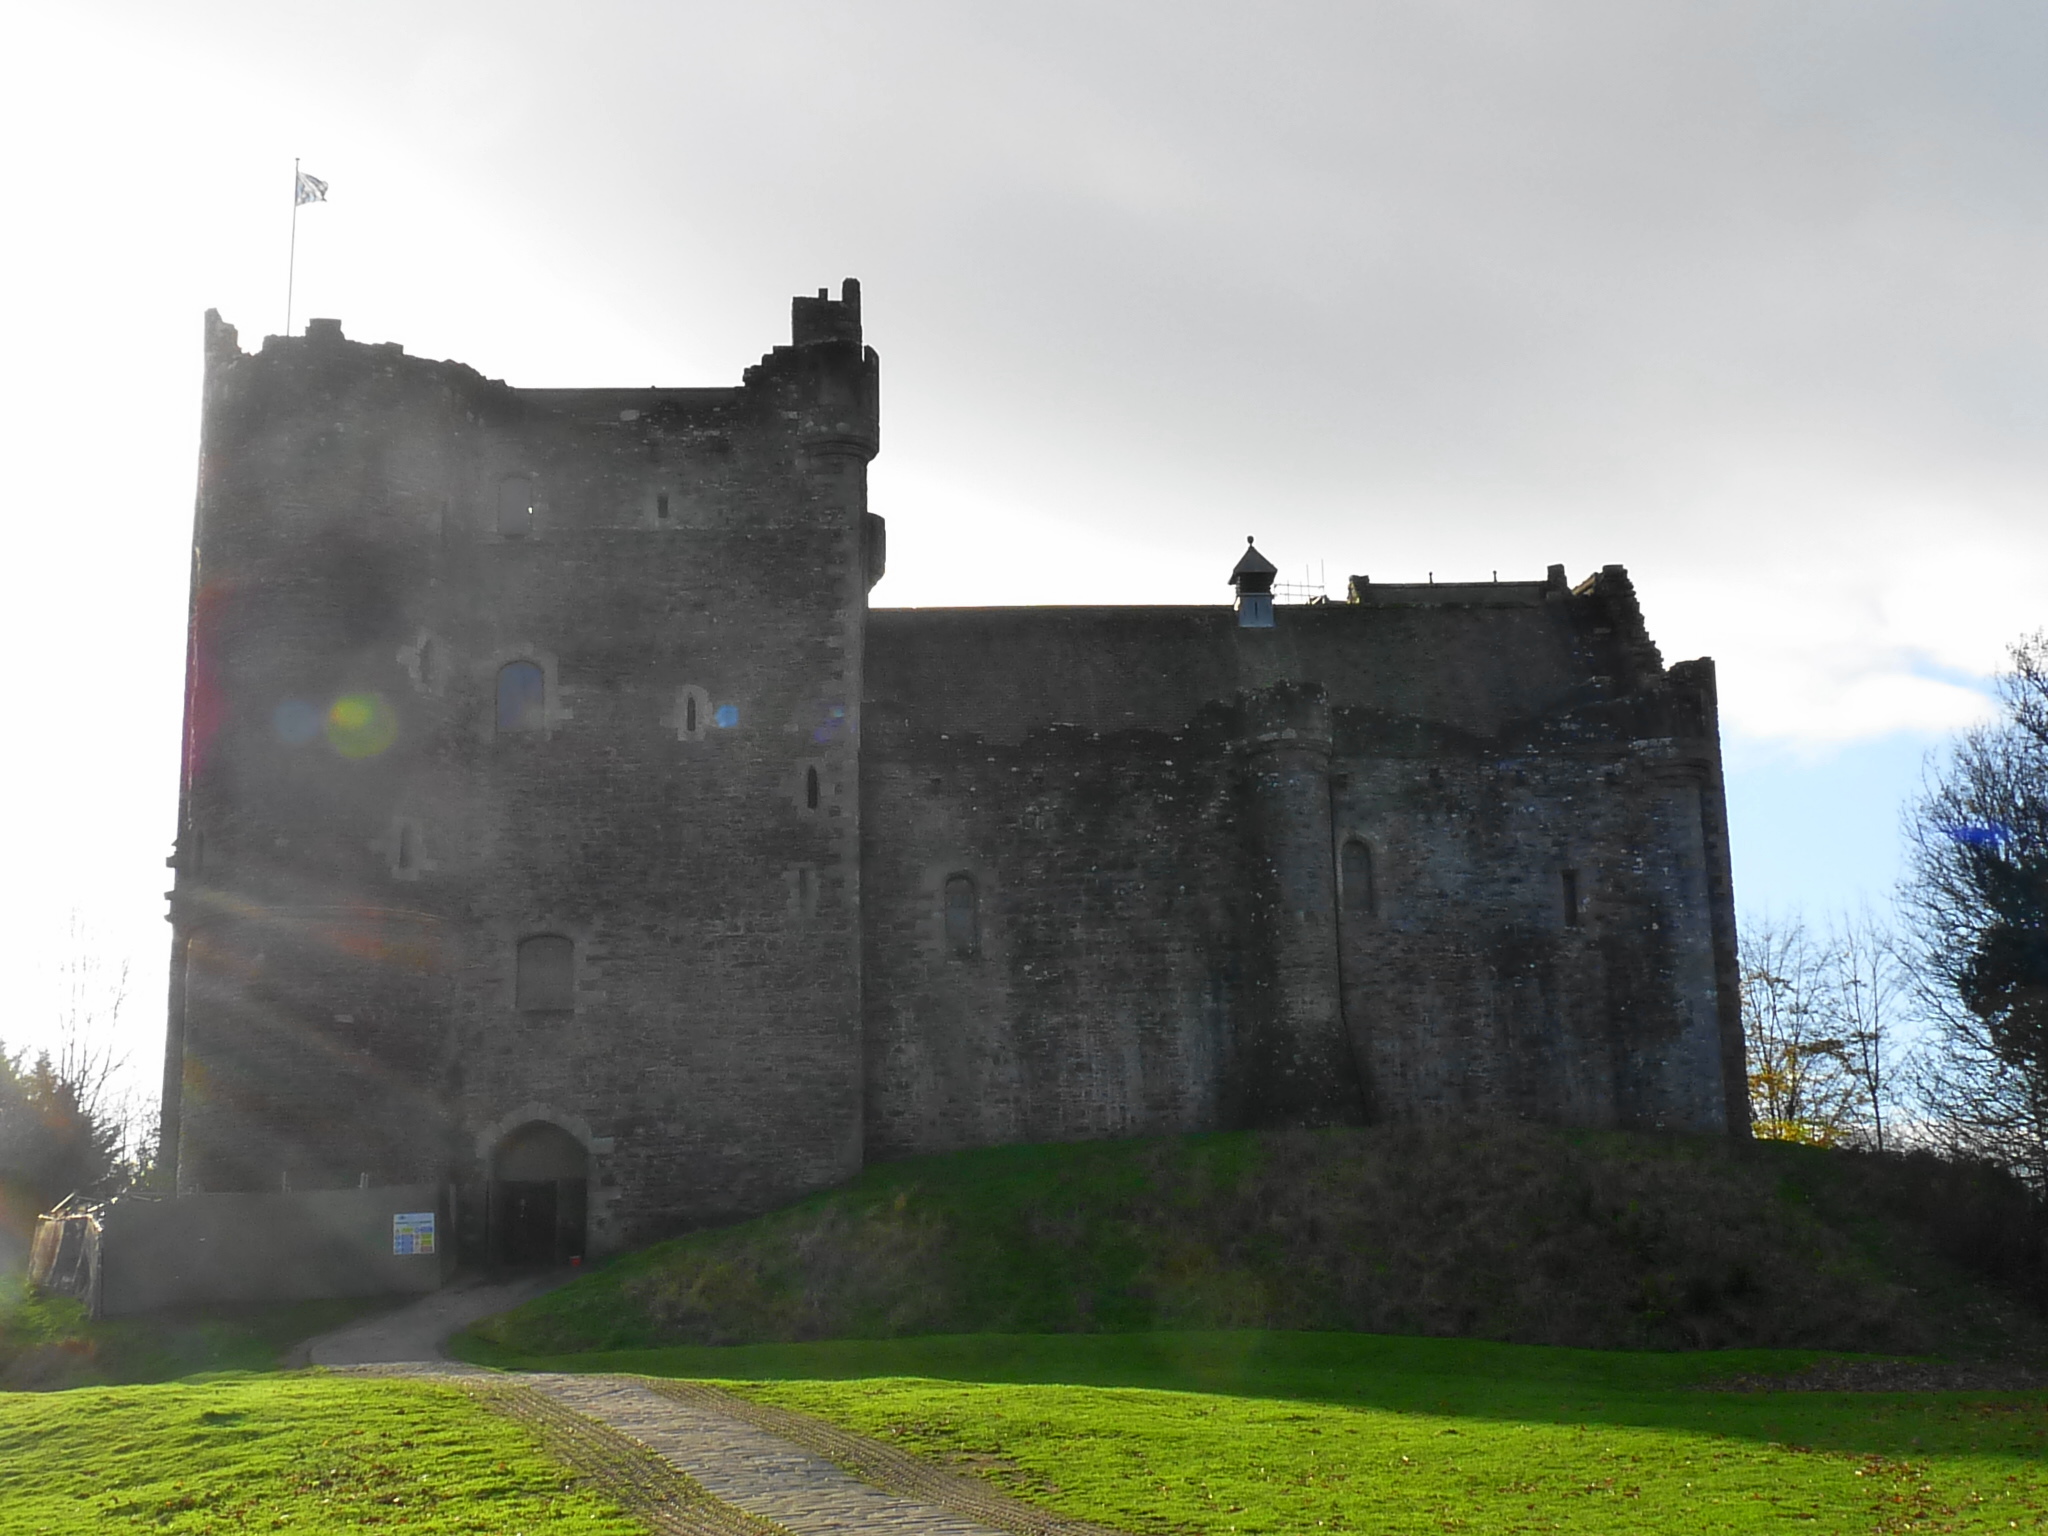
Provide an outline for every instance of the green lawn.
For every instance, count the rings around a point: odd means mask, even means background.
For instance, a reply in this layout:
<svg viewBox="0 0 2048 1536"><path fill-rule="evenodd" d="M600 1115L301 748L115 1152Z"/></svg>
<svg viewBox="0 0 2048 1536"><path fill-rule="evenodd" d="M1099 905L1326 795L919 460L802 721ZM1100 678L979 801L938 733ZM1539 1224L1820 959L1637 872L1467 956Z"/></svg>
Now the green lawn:
<svg viewBox="0 0 2048 1536"><path fill-rule="evenodd" d="M1665 1425L1625 1424L1596 1404L1587 1422L1450 1412L1420 1412L1135 1389L884 1381L756 1385L750 1393L924 1453L965 1460L1036 1503L1135 1532L1504 1532L2048 1530L2048 1472L2043 1469L2043 1403L1913 1400L1873 1403L1705 1405L1688 1414L1664 1404ZM1788 1439L1758 1439L1768 1423Z"/></svg>
<svg viewBox="0 0 2048 1536"><path fill-rule="evenodd" d="M1136 1532L1513 1531L2048 1531L2048 1394L1750 1394L1699 1390L1721 1375L1793 1370L1815 1356L1794 1352L1624 1353L1363 1335L1241 1332L931 1338L657 1350L524 1363L727 1379L749 1395L806 1411L921 1453L957 1460L1037 1503Z"/></svg>
<svg viewBox="0 0 2048 1536"><path fill-rule="evenodd" d="M603 1499L580 1490L521 1426L489 1413L456 1390L424 1383L296 1375L222 1377L168 1384L0 1394L0 1528L10 1536L97 1532L223 1533L268 1530L314 1533L383 1528L490 1536L644 1536L644 1529Z"/></svg>
<svg viewBox="0 0 2048 1536"><path fill-rule="evenodd" d="M980 1473L1022 1498L1136 1533L1261 1532L1777 1531L2048 1531L2048 1394L1740 1394L1701 1389L1722 1375L1796 1369L1814 1356L1788 1352L1623 1353L1349 1334L1213 1332L926 1338L659 1350L522 1364L706 1378ZM12 1533L322 1531L388 1527L447 1533L629 1533L641 1528L598 1495L582 1491L527 1431L445 1385L307 1374L219 1376L165 1384L0 1395L0 1530Z"/></svg>

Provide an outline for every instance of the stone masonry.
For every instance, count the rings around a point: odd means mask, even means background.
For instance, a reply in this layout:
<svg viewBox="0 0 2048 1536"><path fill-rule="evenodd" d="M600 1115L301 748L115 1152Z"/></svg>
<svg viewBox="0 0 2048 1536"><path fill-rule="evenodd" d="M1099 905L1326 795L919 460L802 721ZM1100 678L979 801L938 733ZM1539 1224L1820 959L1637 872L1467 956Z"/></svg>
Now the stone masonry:
<svg viewBox="0 0 2048 1536"><path fill-rule="evenodd" d="M1004 1143L1463 1113L1746 1135L1731 896L1712 663L1661 664L1620 566L1585 580L1391 586L1353 577L1347 602L1270 606L1254 552L1236 606L870 610L886 547L865 483L878 440L878 371L853 282L794 301L792 336L729 389L526 390L345 336L332 320L249 353L208 315L163 1124L180 1191L435 1183L450 1188L465 1251L513 1258L602 1251L772 1207L887 1157Z"/></svg>

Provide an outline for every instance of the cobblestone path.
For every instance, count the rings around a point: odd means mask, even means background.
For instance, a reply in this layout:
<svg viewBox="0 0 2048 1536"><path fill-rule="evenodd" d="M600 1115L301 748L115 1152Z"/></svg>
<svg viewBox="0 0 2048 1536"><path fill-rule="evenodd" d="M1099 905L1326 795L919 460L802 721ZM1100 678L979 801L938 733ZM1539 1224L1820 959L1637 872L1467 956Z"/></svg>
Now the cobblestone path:
<svg viewBox="0 0 2048 1536"><path fill-rule="evenodd" d="M1065 1518L1003 1495L980 1479L953 1472L807 1415L757 1403L700 1383L600 1374L505 1374L424 1361L410 1366L366 1365L364 1374L401 1374L449 1381L474 1395L484 1406L528 1424L554 1454L664 1536L829 1536L852 1531L875 1531L897 1536L1122 1536L1106 1528Z"/></svg>
<svg viewBox="0 0 2048 1536"><path fill-rule="evenodd" d="M546 1376L525 1378L534 1389L633 1438L683 1471L715 1498L773 1522L797 1536L823 1536L846 1531L874 1530L910 1536L1003 1536L999 1529L964 1518L940 1506L894 1495L857 1478L831 1462L731 1415L676 1399L643 1383L619 1377Z"/></svg>

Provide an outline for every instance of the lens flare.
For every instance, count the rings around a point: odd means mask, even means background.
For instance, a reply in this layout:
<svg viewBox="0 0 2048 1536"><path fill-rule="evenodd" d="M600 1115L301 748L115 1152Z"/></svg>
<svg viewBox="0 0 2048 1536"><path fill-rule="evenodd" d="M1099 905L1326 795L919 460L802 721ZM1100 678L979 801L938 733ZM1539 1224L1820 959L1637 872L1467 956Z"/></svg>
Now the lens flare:
<svg viewBox="0 0 2048 1536"><path fill-rule="evenodd" d="M847 708L842 704L830 704L823 707L821 722L812 729L812 741L817 744L826 744L834 740L846 726Z"/></svg>
<svg viewBox="0 0 2048 1536"><path fill-rule="evenodd" d="M334 701L327 712L325 732L329 745L342 756L353 759L372 757L388 749L396 739L399 728L395 714L380 694L349 694Z"/></svg>
<svg viewBox="0 0 2048 1536"><path fill-rule="evenodd" d="M1963 824L1944 826L1941 830L1956 842L1972 848L2002 848L2004 844L2014 840L2014 834L2011 828L1998 823L1983 824Z"/></svg>

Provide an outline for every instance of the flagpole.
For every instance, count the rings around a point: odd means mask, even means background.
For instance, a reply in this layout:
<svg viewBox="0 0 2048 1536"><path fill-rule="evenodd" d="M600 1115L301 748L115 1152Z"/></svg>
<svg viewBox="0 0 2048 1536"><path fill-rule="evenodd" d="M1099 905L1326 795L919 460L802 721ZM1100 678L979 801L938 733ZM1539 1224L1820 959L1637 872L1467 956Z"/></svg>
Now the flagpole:
<svg viewBox="0 0 2048 1536"><path fill-rule="evenodd" d="M294 157L294 184L292 198L292 214L290 248L288 259L287 311L284 334L287 338L291 335L291 324L295 269L296 218L300 200L298 195L300 168L300 157Z"/></svg>

